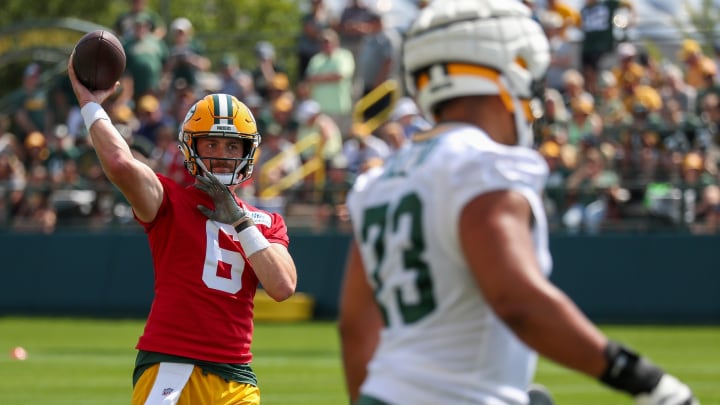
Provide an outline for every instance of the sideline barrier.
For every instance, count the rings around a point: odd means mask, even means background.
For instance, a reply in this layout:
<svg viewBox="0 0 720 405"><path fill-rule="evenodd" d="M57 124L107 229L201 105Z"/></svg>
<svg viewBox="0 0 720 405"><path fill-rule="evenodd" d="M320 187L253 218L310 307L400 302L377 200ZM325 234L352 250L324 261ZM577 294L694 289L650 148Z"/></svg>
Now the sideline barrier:
<svg viewBox="0 0 720 405"><path fill-rule="evenodd" d="M720 236L696 236L683 234L575 236L553 235L550 242L555 264L551 280L562 289L595 321L621 323L720 323L720 258L717 248L720 244ZM152 274L149 248L144 234L140 232L74 232L48 235L0 234L0 246L2 282L0 286L0 315L39 315L129 317L146 317L152 298ZM308 299L293 309L295 318L311 314L313 318L332 319L337 315L339 290L349 242L349 235L327 234L291 234L290 252L294 256L298 270L298 290ZM280 317L263 312L263 316Z"/></svg>

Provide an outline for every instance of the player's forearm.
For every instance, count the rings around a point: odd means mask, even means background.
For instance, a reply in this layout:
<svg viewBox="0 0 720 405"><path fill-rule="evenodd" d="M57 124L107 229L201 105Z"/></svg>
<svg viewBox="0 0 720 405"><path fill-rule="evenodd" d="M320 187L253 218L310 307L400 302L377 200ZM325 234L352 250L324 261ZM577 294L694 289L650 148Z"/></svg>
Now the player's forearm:
<svg viewBox="0 0 720 405"><path fill-rule="evenodd" d="M504 309L500 316L519 338L539 353L548 358L558 363L596 378L600 376L605 369L607 364L603 351L607 343L607 339L581 312L567 297L563 292L551 287L544 291L544 299L520 302L510 308Z"/></svg>
<svg viewBox="0 0 720 405"><path fill-rule="evenodd" d="M297 275L294 262L285 248L281 245L271 244L269 248L256 252L247 258L253 267L258 278L267 294L277 301L282 301L290 297L294 294L297 284Z"/></svg>
<svg viewBox="0 0 720 405"><path fill-rule="evenodd" d="M94 114L89 113L93 108L97 109L97 103L88 103L82 108L83 115L93 147L105 172L111 180L127 173L127 167L134 158L127 143L112 123L102 108Z"/></svg>
<svg viewBox="0 0 720 405"><path fill-rule="evenodd" d="M365 379L367 374L367 366L377 345L377 334L380 333L362 322L349 323L342 320L339 324L339 329L341 340L343 366L347 391L351 404L356 402L360 394L360 387Z"/></svg>
<svg viewBox="0 0 720 405"><path fill-rule="evenodd" d="M360 391L360 387L366 376L366 363L357 358L357 354L344 347L343 352L343 363L346 387L349 401L352 404L358 400Z"/></svg>

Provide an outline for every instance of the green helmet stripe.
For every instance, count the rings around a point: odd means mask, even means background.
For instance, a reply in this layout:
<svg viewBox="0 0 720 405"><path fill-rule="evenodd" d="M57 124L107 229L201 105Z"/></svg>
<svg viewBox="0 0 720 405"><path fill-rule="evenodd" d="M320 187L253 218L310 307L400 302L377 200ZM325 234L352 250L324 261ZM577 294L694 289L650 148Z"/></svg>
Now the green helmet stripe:
<svg viewBox="0 0 720 405"><path fill-rule="evenodd" d="M215 124L232 125L233 123L233 116L232 118L233 106L232 97L225 94L213 94L214 122Z"/></svg>
<svg viewBox="0 0 720 405"><path fill-rule="evenodd" d="M214 124L219 124L221 119L217 118L221 115L220 110L220 100L219 95L216 94L212 96L213 100L213 105L214 109L213 113L214 119Z"/></svg>
<svg viewBox="0 0 720 405"><path fill-rule="evenodd" d="M227 95L223 95L227 104L227 111L226 115L229 119L227 121L228 125L233 125L233 116L232 118L233 108L232 97L231 97Z"/></svg>

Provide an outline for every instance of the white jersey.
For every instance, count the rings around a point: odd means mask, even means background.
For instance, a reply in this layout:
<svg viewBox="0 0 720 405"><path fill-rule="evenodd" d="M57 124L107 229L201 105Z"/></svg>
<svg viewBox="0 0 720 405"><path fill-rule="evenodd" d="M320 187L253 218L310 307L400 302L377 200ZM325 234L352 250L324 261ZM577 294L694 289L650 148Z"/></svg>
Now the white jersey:
<svg viewBox="0 0 720 405"><path fill-rule="evenodd" d="M516 190L527 198L534 214L533 233L536 252L544 274L549 275L551 267L546 218L540 197L548 172L547 165L540 155L531 149L498 144L476 127L454 125L398 151L382 168L374 169L359 177L348 197L354 235L360 246L363 263L385 321L378 349L369 365L368 376L360 389L363 393L395 405L527 404L526 390L534 375L538 355L517 338L492 311L475 282L460 247L459 234L459 217L464 206L477 196L494 190L509 189Z"/></svg>

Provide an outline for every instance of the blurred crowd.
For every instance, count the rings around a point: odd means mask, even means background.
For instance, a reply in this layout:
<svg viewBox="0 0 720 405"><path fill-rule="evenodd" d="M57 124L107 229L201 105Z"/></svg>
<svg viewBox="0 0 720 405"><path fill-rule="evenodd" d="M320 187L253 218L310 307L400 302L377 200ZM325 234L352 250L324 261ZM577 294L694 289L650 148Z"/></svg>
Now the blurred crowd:
<svg viewBox="0 0 720 405"><path fill-rule="evenodd" d="M129 10L118 17L113 28L124 44L128 64L119 90L104 107L138 158L181 183L192 184L177 146L177 133L189 106L211 91L233 94L253 110L262 138L252 179L242 184L241 197L262 208L283 211L292 227L294 214L306 213L306 225L314 229L348 229L344 198L358 173L381 164L414 134L431 126L411 99L400 96L386 121L379 126L353 120L353 108L362 97L389 79L402 84L399 62L403 31L384 25L384 16L360 0L349 0L339 15L332 14L323 0L310 0L310 9L303 15L293 61L282 60L270 40L254 43L254 60L239 60L231 48L213 63L194 29L191 16L176 18L167 24L142 0L129 0ZM549 37L553 56L545 85L545 116L536 136L536 146L552 169L545 198L553 229L571 232L594 233L612 229L623 230L681 229L699 233L715 233L720 227L720 133L720 76L717 68L720 44L705 44L692 39L683 40L676 55L658 53L617 36L616 26L605 48L596 48L602 33L591 25L593 9L605 1L590 0L578 11L561 1L548 0L541 5L525 0ZM122 197L105 178L94 153L67 78L62 76L47 89L38 85L43 66L31 62L22 74L23 97L14 113L0 120L0 229L49 233L60 227L77 225L85 227L134 226L132 213ZM613 14L627 8L628 23L632 22L632 3L614 0ZM591 37L593 48L584 42Z"/></svg>

